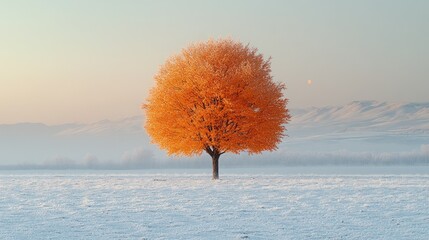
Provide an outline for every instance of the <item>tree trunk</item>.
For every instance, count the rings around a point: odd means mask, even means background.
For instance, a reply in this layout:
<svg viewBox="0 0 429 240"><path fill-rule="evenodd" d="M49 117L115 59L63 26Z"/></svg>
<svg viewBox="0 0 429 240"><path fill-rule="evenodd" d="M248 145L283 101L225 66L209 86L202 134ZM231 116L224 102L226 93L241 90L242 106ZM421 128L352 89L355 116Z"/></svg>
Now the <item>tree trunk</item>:
<svg viewBox="0 0 429 240"><path fill-rule="evenodd" d="M215 154L212 155L212 167L213 175L212 179L215 180L219 179L219 160L220 154L215 153Z"/></svg>

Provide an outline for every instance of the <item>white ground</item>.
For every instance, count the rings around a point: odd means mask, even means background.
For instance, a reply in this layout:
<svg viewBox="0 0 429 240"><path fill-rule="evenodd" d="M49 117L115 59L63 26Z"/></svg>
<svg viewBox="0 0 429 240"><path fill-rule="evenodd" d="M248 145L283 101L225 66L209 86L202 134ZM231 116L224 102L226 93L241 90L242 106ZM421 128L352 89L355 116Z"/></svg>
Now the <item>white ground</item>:
<svg viewBox="0 0 429 240"><path fill-rule="evenodd" d="M429 175L348 175L251 175L235 174L223 175L221 181L211 181L209 175L133 174L92 173L88 174L29 174L4 174L0 175L0 239L207 239L429 239Z"/></svg>

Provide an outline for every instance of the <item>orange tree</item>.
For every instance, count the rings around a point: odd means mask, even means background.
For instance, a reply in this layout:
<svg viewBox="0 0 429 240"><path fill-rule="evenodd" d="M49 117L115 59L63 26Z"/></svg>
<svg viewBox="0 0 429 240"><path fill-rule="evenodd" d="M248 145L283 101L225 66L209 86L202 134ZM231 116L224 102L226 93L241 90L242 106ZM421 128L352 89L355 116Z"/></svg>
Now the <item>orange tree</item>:
<svg viewBox="0 0 429 240"><path fill-rule="evenodd" d="M143 107L146 115L145 127L153 142L157 144L171 155L200 155L204 150L212 157L213 179L218 179L219 157L226 152L235 153L246 151L251 154L275 150L284 135L285 125L289 120L290 116L286 107L287 101L282 92L285 88L285 84L273 82L271 74L270 59L266 59L253 48L231 40L219 39L191 45L180 53L168 59L155 77L156 83Z"/></svg>

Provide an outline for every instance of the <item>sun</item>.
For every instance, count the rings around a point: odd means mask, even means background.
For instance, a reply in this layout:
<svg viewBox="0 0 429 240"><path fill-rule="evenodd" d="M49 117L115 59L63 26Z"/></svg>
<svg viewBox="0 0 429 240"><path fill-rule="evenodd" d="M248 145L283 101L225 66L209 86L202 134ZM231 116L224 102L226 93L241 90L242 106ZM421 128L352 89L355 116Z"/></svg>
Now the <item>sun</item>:
<svg viewBox="0 0 429 240"><path fill-rule="evenodd" d="M310 86L311 86L313 82L314 81L310 79L308 80L307 81L307 85Z"/></svg>

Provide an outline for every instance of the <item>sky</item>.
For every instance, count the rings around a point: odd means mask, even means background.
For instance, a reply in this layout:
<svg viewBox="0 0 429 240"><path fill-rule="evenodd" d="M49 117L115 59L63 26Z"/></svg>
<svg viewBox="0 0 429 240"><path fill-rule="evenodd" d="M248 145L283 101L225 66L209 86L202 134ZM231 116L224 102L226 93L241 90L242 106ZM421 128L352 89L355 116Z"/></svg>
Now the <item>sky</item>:
<svg viewBox="0 0 429 240"><path fill-rule="evenodd" d="M63 1L17 1L0 1L0 124L10 124L24 122L38 122L51 125L67 123L88 123L106 119L114 120L141 114L140 107L154 83L153 77L166 59L194 42L206 41L211 38L231 38L257 48L266 57L272 57L272 73L275 81L287 83L285 95L290 100L289 108L297 108L313 106L340 105L356 100L371 100L395 102L429 102L429 44L429 1L362 0L358 1L261 1L240 0L232 1L221 0L215 1L190 0L182 1L94 1L89 0Z"/></svg>

